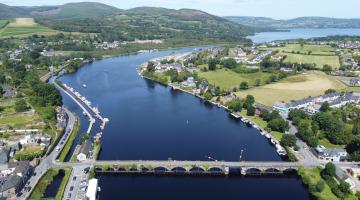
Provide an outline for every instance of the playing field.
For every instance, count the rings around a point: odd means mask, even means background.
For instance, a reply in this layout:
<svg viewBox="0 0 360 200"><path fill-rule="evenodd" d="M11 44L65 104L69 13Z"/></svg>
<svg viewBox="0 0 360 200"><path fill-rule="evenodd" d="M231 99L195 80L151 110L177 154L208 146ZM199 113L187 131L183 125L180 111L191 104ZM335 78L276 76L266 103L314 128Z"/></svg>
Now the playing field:
<svg viewBox="0 0 360 200"><path fill-rule="evenodd" d="M334 77L325 74L321 72L310 72L290 77L283 81L277 83L266 85L260 87L254 88L247 90L238 92L239 95L243 97L249 94L253 95L257 102L264 104L268 106L272 106L276 102L289 102L292 100L297 100L305 98L311 96L315 96L323 94L325 90L332 88L338 90L345 90L347 87L341 82Z"/></svg>
<svg viewBox="0 0 360 200"><path fill-rule="evenodd" d="M294 52L298 52L308 54L310 50L312 55L335 55L335 51L336 49L328 45L303 45L303 47L302 48L300 44L289 44L283 47L275 47L263 48L265 49L278 50L280 53L283 52L289 53Z"/></svg>
<svg viewBox="0 0 360 200"><path fill-rule="evenodd" d="M38 24L31 18L18 18L14 20L16 21L10 23L2 29L0 31L0 35L1 37L20 36L25 36L33 34L36 34L47 35L56 33L57 31L44 26Z"/></svg>
<svg viewBox="0 0 360 200"><path fill-rule="evenodd" d="M271 76L271 73L258 72L254 73L237 73L231 70L227 69L219 69L215 71L199 72L199 76L208 80L210 84L213 84L223 89L231 89L235 87L239 87L240 83L244 81L248 82L250 86L254 84L256 79L257 79L261 80L262 84L266 80Z"/></svg>
<svg viewBox="0 0 360 200"><path fill-rule="evenodd" d="M340 66L339 56L331 56L311 55L296 54L288 53L280 53L280 55L286 55L287 57L285 60L285 62L289 62L296 63L294 62L301 63L312 63L316 64L316 67L320 69L326 64L332 66L333 69L341 67Z"/></svg>

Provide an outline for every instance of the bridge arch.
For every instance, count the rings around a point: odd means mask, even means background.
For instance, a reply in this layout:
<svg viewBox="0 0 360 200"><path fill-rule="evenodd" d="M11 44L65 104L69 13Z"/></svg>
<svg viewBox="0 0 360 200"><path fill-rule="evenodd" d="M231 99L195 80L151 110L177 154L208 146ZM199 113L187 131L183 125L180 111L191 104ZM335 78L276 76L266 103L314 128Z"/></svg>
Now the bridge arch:
<svg viewBox="0 0 360 200"><path fill-rule="evenodd" d="M126 169L122 167L118 167L117 170L117 171L121 172L126 171Z"/></svg>
<svg viewBox="0 0 360 200"><path fill-rule="evenodd" d="M293 168L288 168L283 170L283 174L288 175L293 175L297 174L297 169Z"/></svg>
<svg viewBox="0 0 360 200"><path fill-rule="evenodd" d="M202 168L197 166L193 166L189 171L193 173L201 173L206 171Z"/></svg>
<svg viewBox="0 0 360 200"><path fill-rule="evenodd" d="M104 170L100 167L96 167L95 170L97 172L102 172Z"/></svg>
<svg viewBox="0 0 360 200"><path fill-rule="evenodd" d="M161 173L169 171L166 167L158 166L160 167L155 167L154 170L154 172Z"/></svg>
<svg viewBox="0 0 360 200"><path fill-rule="evenodd" d="M249 168L247 169L246 169L245 173L248 175L254 175L261 174L262 173L261 169L255 168Z"/></svg>
<svg viewBox="0 0 360 200"><path fill-rule="evenodd" d="M185 168L181 167L174 167L176 168L172 168L171 171L177 173L185 173L187 170Z"/></svg>
<svg viewBox="0 0 360 200"><path fill-rule="evenodd" d="M216 172L220 173L223 172L223 169L218 167L212 167L210 168L206 171L211 172Z"/></svg>
<svg viewBox="0 0 360 200"><path fill-rule="evenodd" d="M265 173L280 173L281 171L279 169L275 168L269 168L265 170Z"/></svg>

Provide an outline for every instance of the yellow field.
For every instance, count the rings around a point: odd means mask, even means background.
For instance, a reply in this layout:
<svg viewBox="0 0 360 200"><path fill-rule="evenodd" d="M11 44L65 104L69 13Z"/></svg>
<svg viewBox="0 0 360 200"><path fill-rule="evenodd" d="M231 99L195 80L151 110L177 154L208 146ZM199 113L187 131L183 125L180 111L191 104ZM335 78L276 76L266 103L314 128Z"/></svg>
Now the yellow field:
<svg viewBox="0 0 360 200"><path fill-rule="evenodd" d="M316 67L320 69L326 64L331 66L335 69L340 67L340 64L339 57L334 55L335 56L317 55L305 55L301 54L285 53L280 53L280 55L286 55L287 57L285 60L285 62L289 62L296 63L294 62L301 63L307 63L312 64L312 63L316 64Z"/></svg>
<svg viewBox="0 0 360 200"><path fill-rule="evenodd" d="M36 24L33 18L17 18L16 17L15 22L10 23L9 25L14 26L32 26L36 25Z"/></svg>
<svg viewBox="0 0 360 200"><path fill-rule="evenodd" d="M346 90L347 88L344 84L335 78L336 77L329 76L321 72L310 72L290 77L283 81L276 83L262 86L244 91L237 92L237 94L243 97L249 94L253 95L257 102L264 104L268 106L272 106L276 102L289 102L292 100L297 100L311 96L315 96L323 94L325 90L332 88L338 90Z"/></svg>

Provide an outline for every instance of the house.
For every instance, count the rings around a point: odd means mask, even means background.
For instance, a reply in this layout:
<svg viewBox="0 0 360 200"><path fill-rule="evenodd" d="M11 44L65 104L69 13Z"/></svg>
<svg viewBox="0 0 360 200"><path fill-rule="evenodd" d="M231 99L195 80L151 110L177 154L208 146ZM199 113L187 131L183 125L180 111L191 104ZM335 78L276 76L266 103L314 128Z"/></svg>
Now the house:
<svg viewBox="0 0 360 200"><path fill-rule="evenodd" d="M336 162L339 162L346 159L348 155L345 149L338 148L336 149L328 149L322 146L319 146L315 148L315 150L319 159Z"/></svg>
<svg viewBox="0 0 360 200"><path fill-rule="evenodd" d="M351 176L355 178L359 178L360 176L360 168L350 168L349 173L350 171Z"/></svg>
<svg viewBox="0 0 360 200"><path fill-rule="evenodd" d="M192 77L188 77L186 81L182 82L182 86L187 87L196 87L196 85L194 81L194 78Z"/></svg>
<svg viewBox="0 0 360 200"><path fill-rule="evenodd" d="M84 141L80 148L79 153L77 156L77 160L80 161L84 161L88 160L89 156L90 158L91 152L92 144L90 140L85 140L87 141Z"/></svg>
<svg viewBox="0 0 360 200"><path fill-rule="evenodd" d="M9 158L9 151L5 148L4 148L0 150L0 170L2 170L7 169L7 165Z"/></svg>
<svg viewBox="0 0 360 200"><path fill-rule="evenodd" d="M351 78L349 82L351 86L360 86L360 79L358 78Z"/></svg>
<svg viewBox="0 0 360 200"><path fill-rule="evenodd" d="M0 179L0 197L6 198L10 198L15 197L18 192L20 192L30 176L31 171L31 167L29 163L29 161L21 161L17 162L10 162L8 165L8 171L12 173L6 176L2 176Z"/></svg>

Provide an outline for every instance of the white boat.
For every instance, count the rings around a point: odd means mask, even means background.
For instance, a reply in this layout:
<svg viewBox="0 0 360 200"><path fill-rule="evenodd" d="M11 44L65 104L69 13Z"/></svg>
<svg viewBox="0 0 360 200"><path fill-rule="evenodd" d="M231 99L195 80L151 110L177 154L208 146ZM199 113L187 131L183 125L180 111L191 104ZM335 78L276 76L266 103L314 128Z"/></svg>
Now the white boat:
<svg viewBox="0 0 360 200"><path fill-rule="evenodd" d="M267 132L265 135L266 138L270 139L270 136Z"/></svg>
<svg viewBox="0 0 360 200"><path fill-rule="evenodd" d="M81 85L85 88L87 88L87 85L85 84Z"/></svg>

